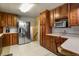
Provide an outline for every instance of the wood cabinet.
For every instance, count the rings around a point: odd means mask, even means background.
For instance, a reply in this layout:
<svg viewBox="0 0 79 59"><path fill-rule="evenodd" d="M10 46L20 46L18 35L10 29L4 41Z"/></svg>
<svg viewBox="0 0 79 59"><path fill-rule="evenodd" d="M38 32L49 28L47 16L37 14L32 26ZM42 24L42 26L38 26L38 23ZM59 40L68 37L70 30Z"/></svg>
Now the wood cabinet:
<svg viewBox="0 0 79 59"><path fill-rule="evenodd" d="M60 18L68 18L68 4L63 4L65 5L60 6Z"/></svg>
<svg viewBox="0 0 79 59"><path fill-rule="evenodd" d="M3 31L3 27L1 26L2 18L1 19L2 15L1 13L0 15L0 33L4 32Z"/></svg>
<svg viewBox="0 0 79 59"><path fill-rule="evenodd" d="M69 24L70 26L74 26L79 25L79 21L78 16L79 18L78 12L79 8L79 4L75 3L71 3L70 5L69 3L69 9L70 7L69 12Z"/></svg>
<svg viewBox="0 0 79 59"><path fill-rule="evenodd" d="M50 12L47 10L43 12L40 14L40 45L44 47L46 47L46 35L47 33L51 33L51 29L52 30L50 26Z"/></svg>
<svg viewBox="0 0 79 59"><path fill-rule="evenodd" d="M16 33L12 33L11 35L10 33L10 45L14 45L17 44L18 40L18 35Z"/></svg>
<svg viewBox="0 0 79 59"><path fill-rule="evenodd" d="M8 46L17 44L18 40L18 34L16 33L10 33L2 35L4 36L4 39L2 41L3 45L2 43L3 47L6 46Z"/></svg>
<svg viewBox="0 0 79 59"><path fill-rule="evenodd" d="M11 16L12 18L11 24L12 22L11 26L13 27L16 27L17 25L17 18L14 14L14 16Z"/></svg>
<svg viewBox="0 0 79 59"><path fill-rule="evenodd" d="M61 20L66 18L68 21L68 26L70 27L71 26L75 26L79 25L79 4L75 3L77 4L73 3L69 3L71 4L65 4L54 9L49 12L48 10L41 13L40 16L40 44L44 47L53 52L58 52L57 47L59 47L66 39L67 38L58 37L50 36L45 35L51 33L52 33L52 28L54 25L55 20Z"/></svg>
<svg viewBox="0 0 79 59"><path fill-rule="evenodd" d="M69 27L74 26L75 26L79 25L79 4L77 3L72 3L68 4L65 4L56 8L52 10L51 9L50 16L51 20L50 21L51 27L52 25L53 24L55 20L62 20L64 18L68 19L68 25Z"/></svg>
<svg viewBox="0 0 79 59"><path fill-rule="evenodd" d="M2 15L0 13L0 25L1 23L2 20L1 19ZM0 26L1 28L1 24Z"/></svg>
<svg viewBox="0 0 79 59"><path fill-rule="evenodd" d="M3 27L7 27L5 26L12 27L16 27L17 23L16 25L17 21L17 16L12 14L2 13L2 17L0 18L2 18L2 22L1 22Z"/></svg>
<svg viewBox="0 0 79 59"><path fill-rule="evenodd" d="M18 34L14 33L13 35L12 33L12 45L18 44Z"/></svg>
<svg viewBox="0 0 79 59"><path fill-rule="evenodd" d="M50 11L50 26L53 27L54 27L55 20L59 20L57 19L61 20L60 19L62 20L64 18L68 18L68 4L64 4L64 5L58 7Z"/></svg>
<svg viewBox="0 0 79 59"><path fill-rule="evenodd" d="M60 13L61 15L60 11L61 13L61 9L62 8L58 7L53 10L54 12L54 18L55 20L61 18L61 17Z"/></svg>
<svg viewBox="0 0 79 59"><path fill-rule="evenodd" d="M53 27L54 27L54 10L50 11L50 26Z"/></svg>
<svg viewBox="0 0 79 59"><path fill-rule="evenodd" d="M44 41L45 43L46 34L45 36L46 32L46 28L45 25L41 25L43 26L40 26L40 44L44 46L45 45Z"/></svg>
<svg viewBox="0 0 79 59"><path fill-rule="evenodd" d="M0 33L3 33L3 27L0 27Z"/></svg>
<svg viewBox="0 0 79 59"><path fill-rule="evenodd" d="M58 53L58 47L66 40L68 39L66 38L54 36L46 35L46 48L50 51L54 53Z"/></svg>
<svg viewBox="0 0 79 59"><path fill-rule="evenodd" d="M10 44L10 38L9 40L10 35L8 34L4 34L3 37L2 44L3 48L5 46L9 46Z"/></svg>
<svg viewBox="0 0 79 59"><path fill-rule="evenodd" d="M0 36L0 56L2 52L2 44L3 36L4 35Z"/></svg>

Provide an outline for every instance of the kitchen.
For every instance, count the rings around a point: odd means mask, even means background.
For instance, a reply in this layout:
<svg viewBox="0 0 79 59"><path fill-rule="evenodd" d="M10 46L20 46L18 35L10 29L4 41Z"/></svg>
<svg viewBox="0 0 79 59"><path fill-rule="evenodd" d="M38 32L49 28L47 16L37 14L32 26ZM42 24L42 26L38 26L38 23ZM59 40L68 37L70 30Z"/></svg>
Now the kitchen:
<svg viewBox="0 0 79 59"><path fill-rule="evenodd" d="M40 45L52 52L58 55L67 55L65 56L71 55L69 56L74 55L79 55L78 47L78 43L79 33L78 34L79 30L79 6L78 8L79 4L75 3L70 3L72 4L65 4L60 6L56 8L51 10L47 10L41 13L40 14Z"/></svg>
<svg viewBox="0 0 79 59"><path fill-rule="evenodd" d="M34 42L33 39L33 34L35 33L37 35L37 39L34 41L38 41L38 45L43 48L46 49L46 50L51 52L56 55L60 56L64 55L65 56L72 56L77 55L75 56L79 55L78 44L79 32L78 34L79 30L79 6L78 8L79 4L77 3L72 3L60 4L62 3L57 4L51 3L52 4L47 4L43 5L45 7L37 7L39 6L43 6L42 5L42 3L38 4L37 5L37 6L36 6L38 10L38 15L36 14L38 16L31 18L29 18L24 16L26 14L21 13L20 14L20 16L18 16L15 11L14 10L15 14L11 13L4 12L0 12L0 38L1 40L0 47L9 47L17 45L22 46L23 44L23 46L27 44L28 47L29 43ZM33 15L33 11L32 14L28 13L26 13L27 16L29 14L31 16ZM39 17L37 19L38 24L34 23L36 22L36 17ZM39 29L34 29L34 30L32 29L36 26ZM21 14L23 14L23 17L19 17L21 16ZM34 13L35 14L36 12L36 8ZM38 51L40 49L39 47ZM0 50L4 50L2 49L0 49ZM41 54L40 52L39 56ZM50 8L48 7L51 6ZM34 48L30 48L33 49L34 49ZM34 54L37 55L39 54ZM46 55L48 56L47 53ZM7 5L6 3L5 5ZM47 7L45 6L47 5ZM33 47L33 45L31 46ZM36 44L35 46L37 46ZM27 47L26 49L28 49ZM31 53L33 53L32 51ZM34 9L33 10L34 12ZM35 32L32 32L33 31Z"/></svg>

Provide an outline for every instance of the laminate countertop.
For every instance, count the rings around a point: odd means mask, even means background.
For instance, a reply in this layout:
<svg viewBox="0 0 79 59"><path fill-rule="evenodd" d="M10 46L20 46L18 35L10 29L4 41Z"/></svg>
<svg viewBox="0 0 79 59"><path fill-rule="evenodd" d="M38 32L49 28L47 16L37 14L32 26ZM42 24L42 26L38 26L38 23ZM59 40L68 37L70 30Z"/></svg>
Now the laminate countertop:
<svg viewBox="0 0 79 59"><path fill-rule="evenodd" d="M0 37L5 34L16 34L14 33L0 33Z"/></svg>
<svg viewBox="0 0 79 59"><path fill-rule="evenodd" d="M2 32L0 35L0 38L3 34Z"/></svg>
<svg viewBox="0 0 79 59"><path fill-rule="evenodd" d="M79 55L79 35L67 34L53 33L55 34L45 34L47 35L54 36L58 36L63 37L68 39L61 45L62 48L68 51L75 53Z"/></svg>

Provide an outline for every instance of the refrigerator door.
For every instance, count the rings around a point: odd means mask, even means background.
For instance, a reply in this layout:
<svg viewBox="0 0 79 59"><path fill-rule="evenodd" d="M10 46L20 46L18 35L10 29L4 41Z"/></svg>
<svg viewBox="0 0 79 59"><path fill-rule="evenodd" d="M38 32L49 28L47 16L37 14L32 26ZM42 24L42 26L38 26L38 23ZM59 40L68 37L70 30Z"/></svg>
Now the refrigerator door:
<svg viewBox="0 0 79 59"><path fill-rule="evenodd" d="M23 23L19 25L19 30L18 28L19 32L19 44L23 44L31 42L30 33L30 23L26 22L26 23L23 24Z"/></svg>

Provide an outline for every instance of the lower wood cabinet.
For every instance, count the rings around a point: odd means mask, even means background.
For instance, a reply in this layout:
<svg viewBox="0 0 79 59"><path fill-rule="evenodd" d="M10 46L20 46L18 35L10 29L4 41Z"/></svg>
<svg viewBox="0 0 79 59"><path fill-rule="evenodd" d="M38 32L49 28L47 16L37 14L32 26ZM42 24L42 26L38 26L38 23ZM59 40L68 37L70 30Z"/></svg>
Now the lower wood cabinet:
<svg viewBox="0 0 79 59"><path fill-rule="evenodd" d="M50 51L54 53L58 53L58 48L66 39L67 38L58 37L54 36L46 35L46 38L43 43L44 44L46 45L41 45Z"/></svg>
<svg viewBox="0 0 79 59"><path fill-rule="evenodd" d="M18 38L18 34L16 33L11 33L9 34L4 34L3 37L4 37L2 41L2 46L5 47L3 46L8 46L17 44Z"/></svg>
<svg viewBox="0 0 79 59"><path fill-rule="evenodd" d="M0 36L0 56L2 52L2 44L3 36L4 35Z"/></svg>
<svg viewBox="0 0 79 59"><path fill-rule="evenodd" d="M18 35L16 34L12 34L12 45L13 45L17 44L18 40Z"/></svg>
<svg viewBox="0 0 79 59"><path fill-rule="evenodd" d="M3 31L3 27L0 27L0 33L4 32Z"/></svg>

